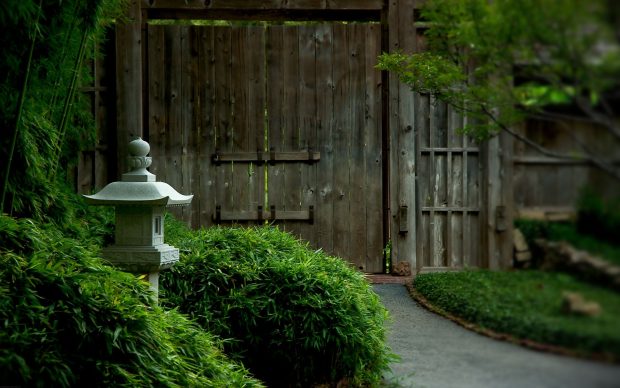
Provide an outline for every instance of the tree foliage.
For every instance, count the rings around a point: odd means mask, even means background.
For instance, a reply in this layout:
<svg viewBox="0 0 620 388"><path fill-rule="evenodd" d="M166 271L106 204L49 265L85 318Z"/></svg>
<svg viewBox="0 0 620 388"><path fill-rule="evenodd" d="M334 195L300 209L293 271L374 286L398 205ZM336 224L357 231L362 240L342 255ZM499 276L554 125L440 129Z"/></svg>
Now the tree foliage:
<svg viewBox="0 0 620 388"><path fill-rule="evenodd" d="M608 130L616 139L620 140L620 126L617 120L620 97L618 90L620 71L620 7L612 0L581 1L577 0L430 0L422 10L421 16L429 25L426 35L429 51L414 54L398 52L381 55L379 67L384 70L393 71L416 92L434 94L436 98L453 106L471 118L465 132L483 140L505 129L541 152L554 157L583 158L620 179L620 173L612 165L583 146L582 155L563 155L546 149L513 131L510 127L527 117L537 117L549 120L566 119L568 115L548 108L560 105L572 105L579 118L588 120Z"/></svg>
<svg viewBox="0 0 620 388"><path fill-rule="evenodd" d="M3 50L0 66L0 128L2 135L0 139L0 189L2 196L1 211L19 216L27 216L42 220L70 214L70 206L66 205L67 191L63 186L66 179L63 173L66 166L74 162L81 146L94 142L94 127L87 99L76 90L87 81L89 75L82 63L85 57L95 55L94 42L101 39L105 23L121 12L125 0L7 0L0 3L0 44Z"/></svg>

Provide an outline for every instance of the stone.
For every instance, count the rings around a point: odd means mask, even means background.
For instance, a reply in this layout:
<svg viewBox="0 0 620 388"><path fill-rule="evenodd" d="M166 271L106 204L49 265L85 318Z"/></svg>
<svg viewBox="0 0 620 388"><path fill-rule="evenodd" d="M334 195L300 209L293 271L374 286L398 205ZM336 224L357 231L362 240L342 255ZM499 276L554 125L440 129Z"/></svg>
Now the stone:
<svg viewBox="0 0 620 388"><path fill-rule="evenodd" d="M391 274L395 276L410 276L411 274L410 264L408 262L402 261L397 263L392 267Z"/></svg>
<svg viewBox="0 0 620 388"><path fill-rule="evenodd" d="M531 261L532 257L532 255L530 251L525 251L521 252L516 252L515 255L515 260L520 263L527 262Z"/></svg>
<svg viewBox="0 0 620 388"><path fill-rule="evenodd" d="M574 292L564 291L562 299L562 312L566 314L573 315L589 316L592 317L600 315L601 311L601 307L600 304L594 301L589 301L584 298L581 294Z"/></svg>
<svg viewBox="0 0 620 388"><path fill-rule="evenodd" d="M529 246L522 232L517 228L513 229L513 240L514 248L516 252L521 252L530 251Z"/></svg>

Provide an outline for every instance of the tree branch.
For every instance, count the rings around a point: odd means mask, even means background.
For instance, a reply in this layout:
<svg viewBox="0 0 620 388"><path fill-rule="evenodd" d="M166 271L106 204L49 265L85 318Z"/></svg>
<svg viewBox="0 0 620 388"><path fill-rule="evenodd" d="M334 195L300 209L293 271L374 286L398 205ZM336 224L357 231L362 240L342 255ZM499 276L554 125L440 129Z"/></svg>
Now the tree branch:
<svg viewBox="0 0 620 388"><path fill-rule="evenodd" d="M518 140L523 142L536 150L542 154L548 156L561 159L574 160L583 160L595 166L601 170L607 173L620 182L620 169L614 168L613 164L600 159L590 154L580 158L564 153L552 151L546 148L526 137L514 131L500 121L484 106L480 104L481 110L500 128L505 131Z"/></svg>

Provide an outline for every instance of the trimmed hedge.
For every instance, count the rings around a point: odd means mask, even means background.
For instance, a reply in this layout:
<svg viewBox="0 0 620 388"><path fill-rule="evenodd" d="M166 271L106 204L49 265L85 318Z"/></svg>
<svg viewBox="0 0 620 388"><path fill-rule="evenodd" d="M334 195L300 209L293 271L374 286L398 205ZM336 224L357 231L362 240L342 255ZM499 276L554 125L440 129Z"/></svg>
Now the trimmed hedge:
<svg viewBox="0 0 620 388"><path fill-rule="evenodd" d="M181 261L159 278L165 305L175 306L195 319L207 330L229 340L225 341L225 351L242 362L256 376L271 386L308 386L345 381L351 386L370 386L378 384L393 357L386 343L384 324L389 315L361 273L357 272L341 259L330 257L319 251L313 251L290 235L273 227L245 228L224 228L218 227L192 232L167 219L167 241L182 249Z"/></svg>
<svg viewBox="0 0 620 388"><path fill-rule="evenodd" d="M525 270L506 272L478 270L448 273L433 273L418 275L414 282L415 289L431 303L445 311L485 328L512 335L516 337L564 347L586 354L602 354L613 360L620 360L620 332L617 325L620 320L620 296L613 291L584 283L567 274ZM593 317L567 315L562 312L562 294L566 290L580 293L588 300L598 302L602 308L601 316Z"/></svg>
<svg viewBox="0 0 620 388"><path fill-rule="evenodd" d="M533 220L515 220L515 226L521 230L529 244L532 248L535 239L541 238L553 241L565 241L578 249L587 251L606 260L615 265L620 265L620 247L617 243L613 244L596 238L589 234L584 234L578 230L578 226L573 223L550 222Z"/></svg>
<svg viewBox="0 0 620 388"><path fill-rule="evenodd" d="M617 234L620 229L620 197L613 200L605 200L591 188L587 188L582 191L578 204L577 230L581 233L589 235L600 240L604 240L608 243L616 246L620 246L620 241Z"/></svg>
<svg viewBox="0 0 620 388"><path fill-rule="evenodd" d="M176 311L166 311L156 305L146 283L129 274L117 271L103 264L90 253L94 248L81 246L76 240L65 238L53 228L46 229L27 219L17 220L0 215L0 357L0 381L6 385L68 387L72 386L193 387L218 386L258 387L262 384L248 376L241 366L228 360L221 352L220 343L193 323Z"/></svg>

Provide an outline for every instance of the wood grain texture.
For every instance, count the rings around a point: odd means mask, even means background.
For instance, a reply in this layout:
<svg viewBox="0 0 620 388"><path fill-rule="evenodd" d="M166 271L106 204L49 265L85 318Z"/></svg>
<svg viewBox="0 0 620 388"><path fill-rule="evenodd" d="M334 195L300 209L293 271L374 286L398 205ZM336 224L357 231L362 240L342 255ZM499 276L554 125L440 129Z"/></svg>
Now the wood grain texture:
<svg viewBox="0 0 620 388"><path fill-rule="evenodd" d="M332 65L334 61L332 24L322 24L316 28L316 52L315 56L316 72L316 92L317 142L321 157L316 176L316 188L317 192L316 203L316 229L315 240L316 246L329 253L333 253L334 239L334 230L333 203L335 196L333 184L334 164L333 128L334 124L334 81Z"/></svg>

